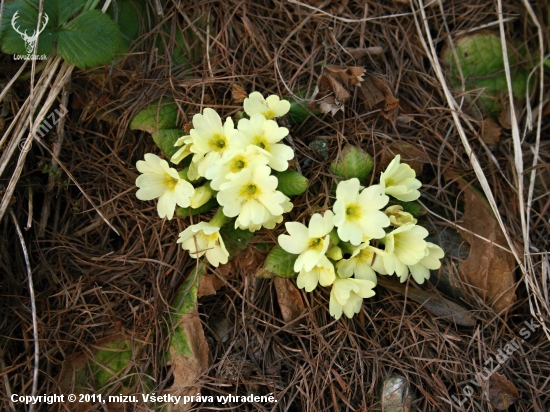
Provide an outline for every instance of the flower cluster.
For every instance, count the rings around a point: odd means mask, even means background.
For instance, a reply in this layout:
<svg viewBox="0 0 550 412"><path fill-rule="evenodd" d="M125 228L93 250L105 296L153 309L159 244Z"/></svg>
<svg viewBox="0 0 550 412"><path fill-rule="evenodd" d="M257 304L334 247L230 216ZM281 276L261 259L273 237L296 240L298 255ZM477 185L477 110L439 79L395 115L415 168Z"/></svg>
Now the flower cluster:
<svg viewBox="0 0 550 412"><path fill-rule="evenodd" d="M198 208L214 197L222 208L210 222L203 222L189 227L180 234L178 242L194 259L205 255L209 262L216 267L221 263L227 263L229 254L219 233L220 228L230 218L235 218L235 228L247 229L253 232L263 227L272 228L283 220L282 215L293 208L290 199L277 189L279 180L272 173L272 169L279 172L287 170L294 155L293 150L281 142L289 133L287 128L279 126L274 118L285 115L290 110L290 103L274 95L265 98L258 92L253 92L244 101L244 109L249 118L240 119L236 127L230 116L223 122L217 112L210 108L205 108L202 114L195 114L192 120L193 126L188 135L178 139L175 144L178 149L169 161L176 165L186 161L189 165L179 172L174 168L169 167L168 162L151 153L145 154L145 161L137 161L138 171L142 173L135 182L139 189L136 195L141 200L159 199L157 208L160 217L172 219L176 206ZM189 182L199 182L205 179L210 181L196 188Z"/></svg>
<svg viewBox="0 0 550 412"><path fill-rule="evenodd" d="M344 313L350 318L361 309L363 299L373 296L377 280L376 273L383 275L397 275L403 283L410 273L420 285L430 276L430 269L438 269L444 254L440 247L424 240L428 235L427 230L417 224L417 220L401 206L396 204L388 206L391 197L407 202L419 199L421 182L416 179L416 173L408 165L400 163L399 154L381 174L379 184L364 188L356 178L340 182L336 189L336 200L332 210L325 211L323 215L316 213L312 216L307 227L300 222L286 222L287 233L279 236L279 244L286 252L298 255L293 270L298 273L297 285L309 292L319 286L331 286L329 310L331 315L338 319Z"/></svg>

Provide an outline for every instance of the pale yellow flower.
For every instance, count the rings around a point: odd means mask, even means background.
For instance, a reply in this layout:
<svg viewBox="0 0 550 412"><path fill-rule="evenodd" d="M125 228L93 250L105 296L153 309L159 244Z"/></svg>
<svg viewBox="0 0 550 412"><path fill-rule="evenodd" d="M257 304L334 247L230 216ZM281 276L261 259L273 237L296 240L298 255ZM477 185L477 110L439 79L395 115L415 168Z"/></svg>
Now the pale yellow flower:
<svg viewBox="0 0 550 412"><path fill-rule="evenodd" d="M215 192L211 188L209 183L206 183L205 185L195 188L195 193L190 199L190 208L196 209L202 206L208 202L213 196Z"/></svg>
<svg viewBox="0 0 550 412"><path fill-rule="evenodd" d="M409 269L413 277L418 284L423 284L425 279L429 279L430 275L430 270L436 270L440 268L441 264L440 259L444 258L444 252L441 247L430 242L426 242L425 256L415 265L410 265ZM406 279L401 278L401 282L404 282Z"/></svg>
<svg viewBox="0 0 550 412"><path fill-rule="evenodd" d="M285 171L288 167L288 161L294 157L294 151L288 146L280 142L283 138L287 136L289 132L287 128L281 127L273 120L267 120L262 114L254 114L248 119L241 119L238 124L238 130L242 138L242 143L244 146L249 145L253 145L257 146L271 154L269 161L269 166L277 171Z"/></svg>
<svg viewBox="0 0 550 412"><path fill-rule="evenodd" d="M245 226L241 224L239 224L238 228L244 230L248 230L252 232L259 230L263 227L268 229L272 229L276 227L275 226L283 221L283 215L274 215L270 214L270 217L266 221L261 224L255 224L251 223ZM283 213L287 213L291 211L293 207L292 203L287 196L286 199L281 205L283 209Z"/></svg>
<svg viewBox="0 0 550 412"><path fill-rule="evenodd" d="M192 153L191 148L193 144L193 138L190 136L183 136L178 139L174 145L176 147L182 147L170 158L171 162L177 165L186 157Z"/></svg>
<svg viewBox="0 0 550 412"><path fill-rule="evenodd" d="M257 146L250 145L243 149L228 150L224 154L215 164L208 168L205 173L205 177L211 181L211 187L215 190L219 190L221 185L231 179L232 175L236 174L248 168L254 168L258 166L263 166L268 164L270 155L269 153Z"/></svg>
<svg viewBox="0 0 550 412"><path fill-rule="evenodd" d="M222 184L217 195L218 203L223 206L223 212L228 217L234 217L238 216L234 227L247 227L251 224L258 225L262 225L270 220L274 216L280 216L284 213L283 205L286 201L287 197L277 190L278 181L276 177L270 175L271 169L267 166L259 166L253 169L246 169L237 174L233 175L231 180Z"/></svg>
<svg viewBox="0 0 550 412"><path fill-rule="evenodd" d="M389 217L391 225L398 227L407 224L416 224L417 220L409 213L403 211L403 207L399 205L393 205L385 209L385 214Z"/></svg>
<svg viewBox="0 0 550 412"><path fill-rule="evenodd" d="M260 92L253 92L245 99L243 105L245 111L249 117L255 114L262 114L267 119L271 119L282 116L288 113L290 109L290 102L284 100L280 100L279 96L275 95L270 95L265 100Z"/></svg>
<svg viewBox="0 0 550 412"><path fill-rule="evenodd" d="M333 214L330 210L325 212L324 217L317 213L312 216L308 227L298 222L287 222L285 225L289 235L282 234L278 238L279 245L286 251L290 253L299 255L294 265L294 271L299 273L303 269L307 272L311 271L321 261L328 249L330 242L330 238L329 234L333 227Z"/></svg>
<svg viewBox="0 0 550 412"><path fill-rule="evenodd" d="M384 272L384 268L382 258L385 252L372 246L371 247L367 241L354 248L353 252L350 258L339 261L336 265L338 274L342 278L349 278L353 275L356 279L371 280L376 286L377 282L376 272Z"/></svg>
<svg viewBox="0 0 550 412"><path fill-rule="evenodd" d="M192 138L192 145L188 148L194 154L192 163L196 163L196 169L200 176L204 176L206 170L222 157L222 155L225 151L238 145L239 140L234 137L238 133L235 128L231 117L228 117L223 125L220 117L213 109L205 108L202 114L195 114L193 117L193 124L194 128L189 131ZM190 167L190 179L193 179L193 173Z"/></svg>
<svg viewBox="0 0 550 412"><path fill-rule="evenodd" d="M428 231L423 227L416 225L405 225L397 228L387 234L384 240L385 248L383 258L384 267L389 275L394 273L403 280L408 274L408 266L414 265L420 262L421 259L425 257L427 242L423 239L428 236Z"/></svg>
<svg viewBox="0 0 550 412"><path fill-rule="evenodd" d="M194 193L194 188L190 183L180 177L178 173L175 169L169 167L168 162L151 153L144 154L145 161L138 161L136 167L141 174L136 180L136 184L140 189L136 192L136 197L141 200L151 200L159 197L157 208L158 213L161 218L167 217L170 221L173 217L176 205L183 207L189 207L191 197Z"/></svg>
<svg viewBox="0 0 550 412"><path fill-rule="evenodd" d="M400 155L397 155L388 166L386 170L380 174L380 185L384 193L392 196L399 200L407 202L416 200L420 197L420 193L417 189L421 187L421 182L416 179L416 173L409 165L400 163Z"/></svg>
<svg viewBox="0 0 550 412"><path fill-rule="evenodd" d="M339 238L343 241L348 241L356 246L360 244L364 238L379 239L385 236L385 232L383 228L389 226L390 222L389 218L380 209L387 205L389 200L388 196L383 195L382 188L378 185L374 185L364 189L359 193L361 187L358 179L353 178L349 180L340 182L337 187L336 194L336 201L333 207L335 215L334 220L334 224L338 229Z"/></svg>
<svg viewBox="0 0 550 412"><path fill-rule="evenodd" d="M297 287L305 289L306 292L311 292L316 288L319 283L322 286L331 286L335 279L335 272L333 264L328 259L326 256L322 256L318 263L309 271L304 268L300 271L297 280Z"/></svg>
<svg viewBox="0 0 550 412"><path fill-rule="evenodd" d="M368 298L375 295L373 288L376 286L374 282L362 279L347 278L343 279L336 275L332 288L330 296L329 309L330 314L338 320L344 312L348 318L352 318L354 314L359 313L362 306L363 298Z"/></svg>
<svg viewBox="0 0 550 412"><path fill-rule="evenodd" d="M228 262L229 255L222 238L219 232L221 227L204 221L189 227L180 233L177 243L181 243L184 250L188 250L191 257L195 258L199 258L205 255L207 259L213 266L218 267L220 263L224 264Z"/></svg>

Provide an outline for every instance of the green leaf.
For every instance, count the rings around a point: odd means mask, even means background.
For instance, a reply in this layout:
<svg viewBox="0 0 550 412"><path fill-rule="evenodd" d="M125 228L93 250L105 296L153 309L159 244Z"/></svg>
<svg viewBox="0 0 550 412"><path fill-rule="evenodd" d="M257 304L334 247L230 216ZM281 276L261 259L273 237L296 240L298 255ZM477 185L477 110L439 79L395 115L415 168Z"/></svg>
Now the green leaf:
<svg viewBox="0 0 550 412"><path fill-rule="evenodd" d="M139 35L141 19L145 12L142 2L137 1L127 0L117 0L116 3L112 2L106 13L119 25L123 38L124 48L126 48L132 41L137 39ZM115 6L117 7L116 12L115 11Z"/></svg>
<svg viewBox="0 0 550 412"><path fill-rule="evenodd" d="M218 205L217 201L214 197L206 203L198 208L194 209L190 208L184 208L178 207L176 211L177 216L184 217L194 216L200 214L205 213L209 211Z"/></svg>
<svg viewBox="0 0 550 412"><path fill-rule="evenodd" d="M286 170L288 171L279 172L274 174L278 180L278 185L277 189L287 196L293 196L303 194L307 189L310 181L297 171Z"/></svg>
<svg viewBox="0 0 550 412"><path fill-rule="evenodd" d="M493 115L498 115L502 109L500 99L502 93L507 93L507 84L504 69L504 61L500 37L491 33L484 33L465 36L458 40L455 44L456 53L465 82L466 90L483 90L477 101L482 109ZM526 93L528 72L519 66L516 57L512 53L513 47L508 47L509 53L509 64L511 68L513 94L517 98L524 98ZM457 88L461 87L461 75L454 54L450 48L445 48L440 57L450 68L450 75L453 85Z"/></svg>
<svg viewBox="0 0 550 412"><path fill-rule="evenodd" d="M124 378L124 376L117 376L132 364L133 352L129 340L123 339L107 343L94 353L94 364L92 364L92 369L95 370L95 383L96 388L105 388L113 377ZM125 379L124 386L131 386L133 379Z"/></svg>
<svg viewBox="0 0 550 412"><path fill-rule="evenodd" d="M277 276L284 278L291 278L296 276L293 267L298 255L290 254L280 247L281 246L276 245L267 256L263 266L258 273L258 277L270 278Z"/></svg>
<svg viewBox="0 0 550 412"><path fill-rule="evenodd" d="M337 176L342 177L347 179L356 178L361 182L364 182L372 170L374 162L371 156L361 149L353 145L347 144L342 151L341 156L337 162L332 162L329 167L330 171Z"/></svg>
<svg viewBox="0 0 550 412"><path fill-rule="evenodd" d="M197 263L198 266L191 271L187 276L184 282L177 291L172 304L172 308L170 312L171 325L177 325L182 316L192 312L195 310L197 299L197 294L200 278L205 272L205 264L199 259Z"/></svg>
<svg viewBox="0 0 550 412"><path fill-rule="evenodd" d="M135 115L130 124L130 130L142 130L152 134L153 133L159 130L168 129L175 129L177 120L178 108L175 103L165 104L170 99L163 99L162 103L158 100L152 102L152 106L143 109Z"/></svg>
<svg viewBox="0 0 550 412"><path fill-rule="evenodd" d="M306 102L296 100L293 96L286 96L284 100L288 100L291 104L290 109L288 115L288 119L290 124L298 124L302 123L306 120L311 116L315 116L320 115L321 111L317 109L308 109Z"/></svg>
<svg viewBox="0 0 550 412"><path fill-rule="evenodd" d="M221 228L220 233L224 241L226 248L230 254L229 259L231 259L237 255L246 248L253 237L254 233L247 230L235 229L233 221L225 225Z"/></svg>
<svg viewBox="0 0 550 412"><path fill-rule="evenodd" d="M162 129L152 133L153 140L159 149L170 159L180 148L175 146L176 141L185 134L182 130L176 129L170 129L166 130Z"/></svg>
<svg viewBox="0 0 550 412"><path fill-rule="evenodd" d="M38 7L29 2L21 1L16 1L12 3L6 3L2 17L1 38L1 48L4 53L11 54L28 55L23 37L20 33L16 32L12 25L12 20L15 14L18 13L13 23L19 32L31 35L36 31L38 19ZM44 29L38 36L38 42L37 55L48 55L52 52L53 43L57 41L56 23L58 19L55 8L51 7L52 3L45 2L44 9L44 13L48 16L49 20Z"/></svg>
<svg viewBox="0 0 550 412"><path fill-rule="evenodd" d="M117 24L106 15L97 10L89 10L81 14L76 18L65 25L59 33L58 50L58 54L62 56L67 63L73 64L82 69L101 65L109 62L120 47L122 40L122 35Z"/></svg>

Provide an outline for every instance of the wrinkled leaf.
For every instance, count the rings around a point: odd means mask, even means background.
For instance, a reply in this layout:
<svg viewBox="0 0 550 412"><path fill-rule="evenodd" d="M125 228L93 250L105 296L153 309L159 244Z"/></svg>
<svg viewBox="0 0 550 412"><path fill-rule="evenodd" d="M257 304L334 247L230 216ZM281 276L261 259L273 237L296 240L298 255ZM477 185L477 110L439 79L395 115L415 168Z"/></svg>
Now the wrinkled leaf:
<svg viewBox="0 0 550 412"><path fill-rule="evenodd" d="M59 31L57 49L57 53L64 58L67 63L74 64L79 68L83 69L98 66L106 63L112 60L115 54L119 50L122 43L122 35L118 26L110 17L98 10L89 10L84 12L68 23Z"/></svg>
<svg viewBox="0 0 550 412"><path fill-rule="evenodd" d="M169 160L181 147L174 146L177 140L184 135L184 131L177 129L163 129L152 133L153 140L157 146L166 156Z"/></svg>
<svg viewBox="0 0 550 412"><path fill-rule="evenodd" d="M494 245L495 243L502 246L508 245L499 225L483 195L465 183L461 178L457 180L463 192L465 209L462 222L458 225L465 229L459 231L463 239L471 245L470 256L459 265L459 271L463 279L470 284L479 296L493 306L494 310L498 312L510 308L515 300L515 285L514 272L516 265L515 260L512 254ZM485 240L473 235L472 232L489 240Z"/></svg>
<svg viewBox="0 0 550 412"><path fill-rule="evenodd" d="M283 320L287 322L291 322L299 317L305 312L306 308L301 294L294 284L294 282L289 279L285 279L280 277L275 277L274 282L277 298Z"/></svg>
<svg viewBox="0 0 550 412"><path fill-rule="evenodd" d="M200 388L197 383L199 376L207 370L209 363L209 354L208 345L206 341L197 309L197 300L198 284L204 272L204 264L199 262L198 267L191 272L176 294L170 316L170 323L169 362L172 368L174 380L172 386L166 390L167 393L178 396L186 396L197 393ZM190 409L193 405L180 403L177 410L184 411Z"/></svg>
<svg viewBox="0 0 550 412"><path fill-rule="evenodd" d="M237 256L241 252L246 248L254 235L254 233L247 230L235 229L232 221L221 228L220 233L224 241L226 247L230 255L230 259Z"/></svg>
<svg viewBox="0 0 550 412"><path fill-rule="evenodd" d="M374 164L372 157L366 152L354 145L347 144L343 149L341 155L337 161L330 164L329 168L331 172L337 176L342 177L347 179L356 178L362 183L363 183L371 172Z"/></svg>
<svg viewBox="0 0 550 412"><path fill-rule="evenodd" d="M130 130L142 130L152 134L153 133L159 130L170 129L175 129L177 120L178 110L177 105L173 103L166 104L165 102L169 100L165 98L163 103L159 103L158 100L151 103L151 106L141 110L141 111L136 114L130 123Z"/></svg>
<svg viewBox="0 0 550 412"><path fill-rule="evenodd" d="M79 352L71 354L64 360L61 372L58 378L58 383L62 393L67 394L85 394L90 393L90 384L94 389L95 393L104 393L109 390L113 390L113 384L117 394L130 394L135 393L136 384L140 385L139 389L145 391L152 390L154 383L148 378L150 372L141 370L139 361L136 357L140 352L140 346L137 340L131 340L121 334L114 334L100 340L90 346L91 351L83 353ZM78 402L72 410L79 412L89 410L93 405L89 402ZM118 411L124 410L124 403L107 403L109 410Z"/></svg>
<svg viewBox="0 0 550 412"><path fill-rule="evenodd" d="M266 258L263 267L258 270L257 276L266 278L270 278L277 276L284 278L291 278L296 276L293 267L298 255L291 254L287 252L279 246L277 244L271 251Z"/></svg>
<svg viewBox="0 0 550 412"><path fill-rule="evenodd" d="M507 92L507 84L504 69L504 62L500 37L490 32L483 32L465 36L455 41L455 49L465 82L466 90L483 90L478 101L482 109L486 110L489 114L496 115L501 111L500 95ZM513 93L516 98L525 98L528 72L517 65L517 60L513 54L514 48L508 45L509 61L512 72L512 85ZM460 73L451 48L445 46L440 57L450 68L451 79L456 89L461 87Z"/></svg>
<svg viewBox="0 0 550 412"><path fill-rule="evenodd" d="M295 196L304 193L307 189L310 181L297 171L285 170L287 171L279 172L274 174L278 180L278 184L277 189L287 196Z"/></svg>
<svg viewBox="0 0 550 412"><path fill-rule="evenodd" d="M407 291L406 285L392 281L383 276L378 276L378 285L407 297L412 300L420 304L427 310L431 312L447 322L454 323L463 326L471 327L475 326L475 320L465 308L437 294L416 289L409 287Z"/></svg>
<svg viewBox="0 0 550 412"><path fill-rule="evenodd" d="M490 118L483 119L481 130L481 136L483 140L486 144L495 144L500 142L501 128L497 123Z"/></svg>

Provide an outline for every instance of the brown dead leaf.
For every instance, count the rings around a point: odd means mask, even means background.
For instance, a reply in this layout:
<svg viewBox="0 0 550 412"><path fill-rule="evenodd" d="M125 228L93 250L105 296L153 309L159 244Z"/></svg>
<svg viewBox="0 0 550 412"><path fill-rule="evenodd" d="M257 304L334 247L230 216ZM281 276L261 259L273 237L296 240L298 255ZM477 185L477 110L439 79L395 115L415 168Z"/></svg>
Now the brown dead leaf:
<svg viewBox="0 0 550 412"><path fill-rule="evenodd" d="M175 351L173 347L169 348L174 380L172 386L165 392L177 396L188 396L193 395L200 391L200 387L197 382L202 374L208 369L209 363L209 350L198 313L190 313L181 317L178 327L182 329L187 341L188 346L193 356L187 356L181 353ZM180 403L178 406L178 411L185 411L191 408L194 404L190 403L184 404Z"/></svg>
<svg viewBox="0 0 550 412"><path fill-rule="evenodd" d="M490 402L495 409L500 410L506 410L519 399L519 394L518 390L512 382L507 379L503 374L495 373L490 376L488 381L484 382L484 386L485 392Z"/></svg>
<svg viewBox="0 0 550 412"><path fill-rule="evenodd" d="M204 274L200 280L197 296L199 298L204 296L215 295L218 290L226 284L215 274Z"/></svg>
<svg viewBox="0 0 550 412"><path fill-rule="evenodd" d="M378 276L378 284L383 287L394 292L399 293L422 305L427 310L433 313L445 321L463 326L471 327L475 326L475 320L465 308L453 302L446 299L442 296L433 292L429 292L409 287L408 290L405 285L388 279L383 276Z"/></svg>
<svg viewBox="0 0 550 412"><path fill-rule="evenodd" d="M376 55L383 54L384 51L382 47L376 46L372 47L362 48L345 48L346 52L350 54L355 60L360 60L365 57L371 55Z"/></svg>
<svg viewBox="0 0 550 412"><path fill-rule="evenodd" d="M367 107L367 110L373 110L378 107L376 106L385 100L384 95L378 88L376 88L372 81L371 76L367 76L361 86L361 93L363 97L365 106Z"/></svg>
<svg viewBox="0 0 550 412"><path fill-rule="evenodd" d="M295 320L304 313L306 309L301 294L294 284L291 280L278 277L275 277L274 281L277 297L281 311L282 316L284 321L289 322Z"/></svg>
<svg viewBox="0 0 550 412"><path fill-rule="evenodd" d="M507 246L507 242L501 229L483 195L459 178L457 181L464 194L463 200L465 205L465 211L461 225L464 229L459 231L463 239L471 245L469 257L461 263L459 269L462 277L475 289L479 296L492 305L495 311L499 312L510 307L515 300L515 287L516 283L514 278L515 260L512 254L495 245ZM472 232L489 240L490 242L473 235Z"/></svg>
<svg viewBox="0 0 550 412"><path fill-rule="evenodd" d="M340 110L344 111L344 104L349 98L349 94L338 81L331 76L321 75L318 80L313 96L313 101L310 106L314 107L318 106L323 113L330 113L333 115Z"/></svg>
<svg viewBox="0 0 550 412"><path fill-rule="evenodd" d="M365 75L364 81L361 85L360 93L363 97L365 106L368 111L377 110L381 110L382 115L388 120L393 119L397 108L399 105L399 100L394 97L388 85L384 79L371 73Z"/></svg>
<svg viewBox="0 0 550 412"><path fill-rule="evenodd" d="M248 93L246 91L243 87L236 83L232 83L232 98L235 103L241 103L245 100L244 99L248 97Z"/></svg>
<svg viewBox="0 0 550 412"><path fill-rule="evenodd" d="M496 122L489 118L483 120L481 127L481 136L483 140L486 144L495 144L499 142L501 133L501 128Z"/></svg>
<svg viewBox="0 0 550 412"><path fill-rule="evenodd" d="M394 115L399 104L399 100L394 97L386 81L381 78L376 76L372 76L372 82L374 86L384 94L385 101L382 109L382 113L383 117L389 120L393 119Z"/></svg>
<svg viewBox="0 0 550 412"><path fill-rule="evenodd" d="M327 65L325 68L325 74L333 77L341 82L345 86L349 88L362 82L365 69L361 67L355 66L347 66Z"/></svg>
<svg viewBox="0 0 550 412"><path fill-rule="evenodd" d="M193 128L193 124L191 123L185 123L183 127L184 133L189 134L190 130Z"/></svg>

